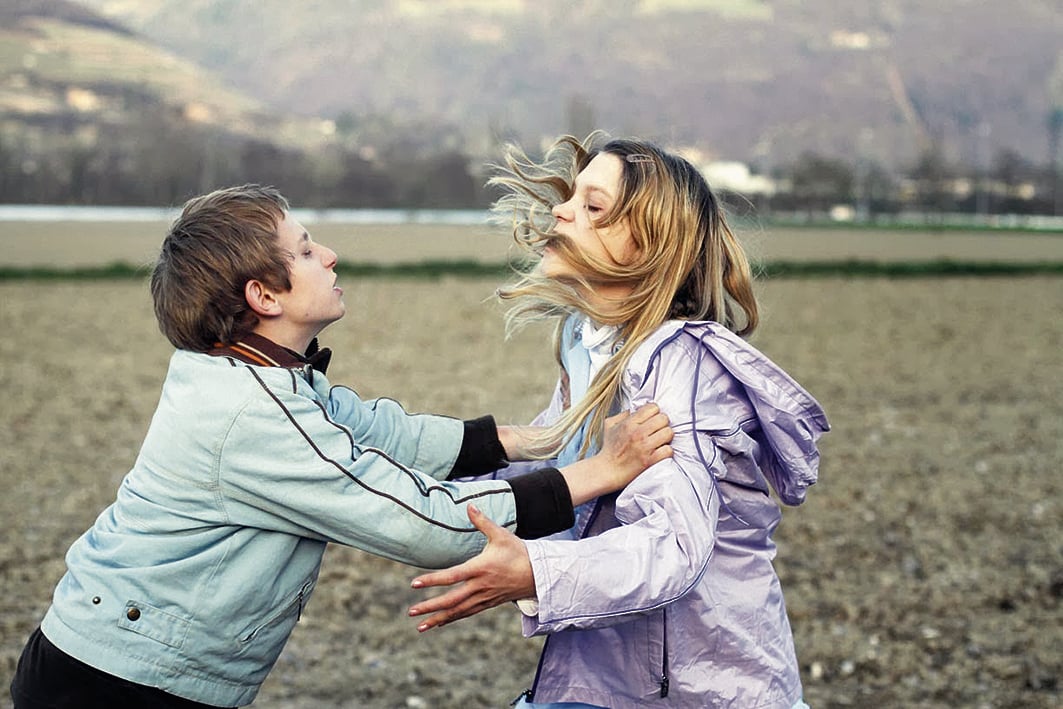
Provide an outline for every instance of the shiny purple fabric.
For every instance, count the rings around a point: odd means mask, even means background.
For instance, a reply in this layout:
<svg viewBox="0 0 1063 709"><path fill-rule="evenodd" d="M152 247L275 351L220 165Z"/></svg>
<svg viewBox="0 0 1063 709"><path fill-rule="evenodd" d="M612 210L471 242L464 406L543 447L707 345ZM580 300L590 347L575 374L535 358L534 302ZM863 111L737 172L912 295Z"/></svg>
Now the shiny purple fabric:
<svg viewBox="0 0 1063 709"><path fill-rule="evenodd" d="M801 682L781 588L772 564L776 549L771 536L782 514L770 491L787 504L799 504L816 479L819 458L815 440L830 427L820 406L802 387L753 347L716 323L668 322L637 351L625 374L625 405L631 409L653 400L668 414L675 433L673 458L651 468L618 495L599 499L590 514L580 515L579 541L551 538L526 542L535 574L539 615L523 617L525 635L549 634L530 700L536 702L577 701L617 708L647 706L702 707L792 707L801 697ZM558 396L539 421L552 419L561 410Z"/></svg>

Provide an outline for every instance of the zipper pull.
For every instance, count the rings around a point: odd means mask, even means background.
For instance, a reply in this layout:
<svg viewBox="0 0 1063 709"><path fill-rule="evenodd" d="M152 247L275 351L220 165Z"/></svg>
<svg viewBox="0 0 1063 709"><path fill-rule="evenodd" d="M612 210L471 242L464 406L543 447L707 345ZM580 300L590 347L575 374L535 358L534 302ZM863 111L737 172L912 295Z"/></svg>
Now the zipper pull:
<svg viewBox="0 0 1063 709"><path fill-rule="evenodd" d="M669 677L666 675L662 675L660 682L660 697L665 699L668 695L669 691Z"/></svg>

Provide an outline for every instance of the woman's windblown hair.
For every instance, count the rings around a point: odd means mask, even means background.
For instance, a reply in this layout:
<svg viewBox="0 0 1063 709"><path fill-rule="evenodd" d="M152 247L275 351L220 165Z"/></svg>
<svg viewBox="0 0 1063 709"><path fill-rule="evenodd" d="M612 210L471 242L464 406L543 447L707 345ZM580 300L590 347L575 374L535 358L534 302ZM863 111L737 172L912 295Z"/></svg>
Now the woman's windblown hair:
<svg viewBox="0 0 1063 709"><path fill-rule="evenodd" d="M519 269L519 280L499 290L499 297L515 302L506 317L510 331L529 321L557 318L557 341L566 316L579 311L599 323L619 326L622 347L598 373L583 400L574 403L537 443L538 454L549 458L591 418L584 446L600 443L605 418L619 402L622 371L637 346L667 319L714 320L744 337L759 324L749 259L728 226L718 200L701 173L691 163L648 142L624 139L609 140L598 148L591 147L602 137L594 133L582 142L568 135L557 140L538 163L516 147L509 147L503 164L487 184L504 190L492 209L495 220L511 224L514 238L530 255ZM622 176L615 205L596 223L600 228L627 221L636 247L636 256L628 264L605 262L580 253L565 239L554 238L552 208L572 197L576 175L599 153L615 154L622 162ZM583 276L572 281L545 278L537 269L543 246L548 243ZM622 301L609 303L608 313L591 305L580 293L592 283L629 285L632 293Z"/></svg>

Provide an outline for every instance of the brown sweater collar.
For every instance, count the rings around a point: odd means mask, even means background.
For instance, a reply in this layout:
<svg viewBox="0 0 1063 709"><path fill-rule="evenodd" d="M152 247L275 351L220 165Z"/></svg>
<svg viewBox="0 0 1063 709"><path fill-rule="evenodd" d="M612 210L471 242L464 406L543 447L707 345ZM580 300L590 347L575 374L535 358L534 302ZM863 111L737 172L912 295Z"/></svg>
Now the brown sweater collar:
<svg viewBox="0 0 1063 709"><path fill-rule="evenodd" d="M327 348L319 348L317 339L312 340L305 355L301 355L270 340L255 333L249 333L235 343L227 344L218 343L207 354L231 357L245 363L261 366L293 368L299 368L309 363L315 370L325 374L333 353Z"/></svg>

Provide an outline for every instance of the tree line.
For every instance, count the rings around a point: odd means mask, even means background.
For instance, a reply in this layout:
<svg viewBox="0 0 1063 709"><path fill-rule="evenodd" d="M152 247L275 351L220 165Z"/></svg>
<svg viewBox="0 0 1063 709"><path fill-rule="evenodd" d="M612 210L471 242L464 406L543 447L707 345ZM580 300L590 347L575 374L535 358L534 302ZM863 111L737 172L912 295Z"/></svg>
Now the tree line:
<svg viewBox="0 0 1063 709"><path fill-rule="evenodd" d="M371 150L363 142L351 140L352 126L342 125L337 139L315 149L297 149L184 121L157 108L146 109L131 125L85 127L69 117L53 119L70 125L25 126L0 130L0 203L147 206L177 206L190 196L221 186L251 181L275 185L300 206L320 208L483 208L493 197L484 187L486 158L471 156L456 137L414 126L375 131ZM729 202L766 216L779 212L817 217L845 204L859 221L913 209L925 213L1018 214L1062 214L1063 208L1059 162L1036 165L1011 150L1001 151L983 168L950 161L932 144L912 165L898 171L864 160L854 162L810 153L771 170L772 191L753 195L733 195Z"/></svg>
<svg viewBox="0 0 1063 709"><path fill-rule="evenodd" d="M24 125L0 131L0 203L132 206L178 206L189 197L222 186L251 182L276 186L296 205L321 208L461 208L485 205L488 201L466 154L456 149L427 147L412 133L398 133L369 150L338 141L316 150L282 146L264 139L234 134L183 120L160 107L152 107L132 122L119 125L94 124L87 126L68 116L51 119L69 125Z"/></svg>

